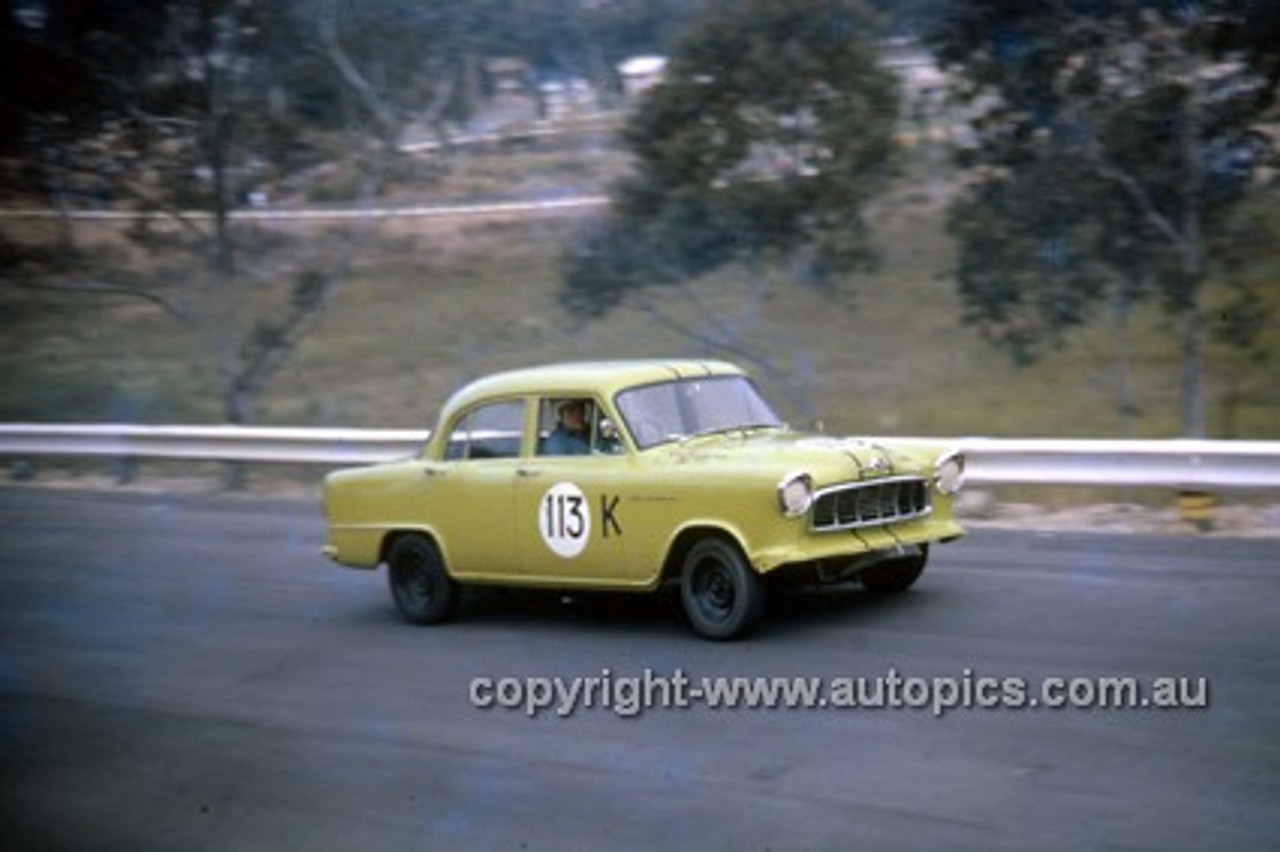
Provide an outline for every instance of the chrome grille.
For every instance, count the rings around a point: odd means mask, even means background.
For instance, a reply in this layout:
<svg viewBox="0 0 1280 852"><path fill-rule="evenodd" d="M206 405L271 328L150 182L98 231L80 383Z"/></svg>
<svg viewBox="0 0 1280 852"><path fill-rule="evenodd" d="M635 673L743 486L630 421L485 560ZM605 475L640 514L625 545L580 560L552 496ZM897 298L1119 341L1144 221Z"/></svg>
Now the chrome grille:
<svg viewBox="0 0 1280 852"><path fill-rule="evenodd" d="M816 495L812 515L812 528L817 531L841 530L897 522L927 515L931 509L928 486L925 480L913 477L901 477L870 482L842 485L824 489Z"/></svg>

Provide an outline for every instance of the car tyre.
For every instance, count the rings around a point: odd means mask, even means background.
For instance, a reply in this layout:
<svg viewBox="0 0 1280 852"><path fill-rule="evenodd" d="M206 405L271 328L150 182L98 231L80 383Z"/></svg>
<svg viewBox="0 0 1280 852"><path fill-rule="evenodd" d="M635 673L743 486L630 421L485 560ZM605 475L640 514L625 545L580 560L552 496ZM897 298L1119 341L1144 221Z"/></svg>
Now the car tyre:
<svg viewBox="0 0 1280 852"><path fill-rule="evenodd" d="M885 561L867 569L859 577L862 584L870 593L877 595L890 595L904 592L916 582L923 572L928 558L928 546L921 546L921 551L918 555Z"/></svg>
<svg viewBox="0 0 1280 852"><path fill-rule="evenodd" d="M681 582L682 601L686 616L694 630L705 638L716 640L727 640L744 636L757 626L763 614L765 603L765 588L762 580L746 561L738 547L723 538L709 537L696 542L686 554L682 565Z"/></svg>
<svg viewBox="0 0 1280 852"><path fill-rule="evenodd" d="M387 558L388 578L393 598L399 612L407 622L422 625L434 624L449 619L455 613L460 595L459 585L448 575L438 549L432 541L420 535L409 535L397 539L389 550Z"/></svg>

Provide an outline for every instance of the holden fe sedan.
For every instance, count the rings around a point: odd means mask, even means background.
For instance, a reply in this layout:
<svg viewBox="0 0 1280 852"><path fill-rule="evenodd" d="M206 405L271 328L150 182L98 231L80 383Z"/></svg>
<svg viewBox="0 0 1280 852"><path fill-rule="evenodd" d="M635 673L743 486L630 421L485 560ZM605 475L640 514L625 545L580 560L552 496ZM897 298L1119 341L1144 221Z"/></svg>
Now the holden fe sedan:
<svg viewBox="0 0 1280 852"><path fill-rule="evenodd" d="M762 618L769 588L781 582L859 582L874 593L905 591L922 573L932 544L955 540L964 533L952 516L952 498L964 481L963 455L909 442L796 433L779 419L745 371L729 363L697 360L567 363L517 370L478 380L452 395L420 452L412 458L332 472L325 479L326 554L340 564L372 570L385 563L393 599L403 618L420 625L441 622L454 614L464 585L509 586L650 593L667 584L678 584L687 621L698 634L716 640L746 635Z"/></svg>

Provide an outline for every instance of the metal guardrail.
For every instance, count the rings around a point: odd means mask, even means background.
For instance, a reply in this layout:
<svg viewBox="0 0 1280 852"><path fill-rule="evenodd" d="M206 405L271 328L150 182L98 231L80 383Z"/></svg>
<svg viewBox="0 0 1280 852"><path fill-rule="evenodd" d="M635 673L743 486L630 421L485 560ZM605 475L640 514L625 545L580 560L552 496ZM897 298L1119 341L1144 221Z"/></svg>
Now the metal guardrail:
<svg viewBox="0 0 1280 852"><path fill-rule="evenodd" d="M338 465L370 463L412 454L430 434L424 430L380 430L219 426L155 426L108 424L0 424L0 457L64 456L205 461Z"/></svg>
<svg viewBox="0 0 1280 852"><path fill-rule="evenodd" d="M886 441L913 440L965 449L970 483L1157 487L1183 490L1280 489L1280 441L1017 439L977 438L882 439ZM265 463L291 463L341 466L375 462L413 454L430 433L424 430L387 430L216 426L183 426L10 424L0 424L0 457L62 456Z"/></svg>
<svg viewBox="0 0 1280 852"><path fill-rule="evenodd" d="M1022 439L970 439L957 442L966 450L970 481L1003 484L1034 484L1161 487L1182 490L1259 489L1280 489L1280 441L1224 441L1181 439L1145 440Z"/></svg>

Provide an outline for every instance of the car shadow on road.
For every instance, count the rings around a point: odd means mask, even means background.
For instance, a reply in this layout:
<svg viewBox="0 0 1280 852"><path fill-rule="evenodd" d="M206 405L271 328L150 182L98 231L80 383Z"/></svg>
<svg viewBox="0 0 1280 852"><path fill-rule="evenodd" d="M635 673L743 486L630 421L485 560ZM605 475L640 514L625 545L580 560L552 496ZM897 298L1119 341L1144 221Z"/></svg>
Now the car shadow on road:
<svg viewBox="0 0 1280 852"><path fill-rule="evenodd" d="M796 634L828 630L832 628L868 628L907 618L931 597L927 590L915 589L890 595L873 593L854 582L776 590L771 594L767 613L757 635Z"/></svg>
<svg viewBox="0 0 1280 852"><path fill-rule="evenodd" d="M540 630L554 629L577 630L588 629L598 631L656 634L670 632L681 617L678 592L663 590L653 594L639 594L518 589L467 589L455 620L462 624L501 625L505 627L536 627Z"/></svg>
<svg viewBox="0 0 1280 852"><path fill-rule="evenodd" d="M459 624L536 628L540 631L563 629L567 632L586 631L658 636L692 632L684 616L678 588L670 587L651 594L638 594L510 589L468 589L455 619ZM895 595L875 595L853 582L833 585L772 589L764 618L754 635L767 636L798 633L841 626L866 626L900 618L930 596L921 589Z"/></svg>

